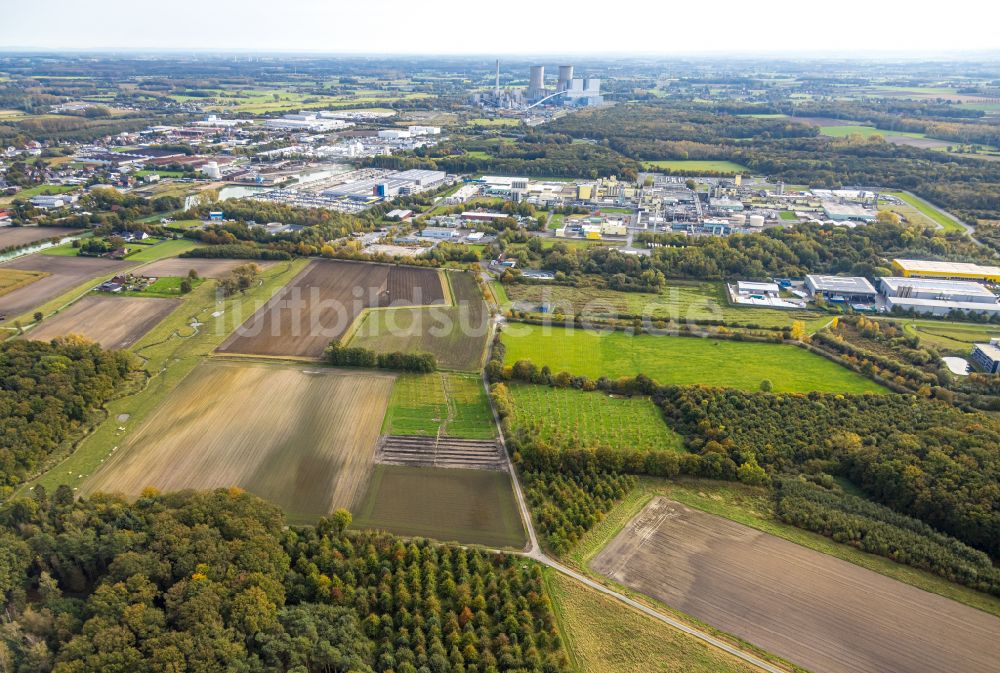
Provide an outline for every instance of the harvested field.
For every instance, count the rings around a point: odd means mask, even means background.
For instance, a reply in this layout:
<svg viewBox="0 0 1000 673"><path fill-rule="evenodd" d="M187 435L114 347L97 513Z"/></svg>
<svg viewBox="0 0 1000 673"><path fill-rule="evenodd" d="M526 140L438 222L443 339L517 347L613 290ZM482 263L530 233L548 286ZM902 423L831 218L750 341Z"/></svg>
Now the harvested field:
<svg viewBox="0 0 1000 673"><path fill-rule="evenodd" d="M46 341L69 334L78 334L98 343L105 349L128 348L181 304L181 300L156 298L122 297L103 295L91 295L83 298L68 308L49 318L26 333L28 339Z"/></svg>
<svg viewBox="0 0 1000 673"><path fill-rule="evenodd" d="M0 296L4 295L22 288L48 275L42 272L0 268Z"/></svg>
<svg viewBox="0 0 1000 673"><path fill-rule="evenodd" d="M199 277L217 279L225 277L236 267L251 263L255 264L263 270L269 269L275 262L267 261L228 259L185 258L175 257L157 261L142 267L138 272L145 277L176 277L187 276L189 271L193 269L198 273Z"/></svg>
<svg viewBox="0 0 1000 673"><path fill-rule="evenodd" d="M136 496L148 485L167 491L189 488L207 489L237 485L284 508L293 522L310 522L338 507L353 508L358 504L371 474L381 418L390 395L394 376L378 373L355 374L331 369L308 370L296 367L214 361L200 364L84 486L86 492L104 491Z"/></svg>
<svg viewBox="0 0 1000 673"><path fill-rule="evenodd" d="M462 543L521 548L525 542L525 535L514 498L509 476L507 472L378 465L371 479L369 489L361 505L355 512L354 523L357 527L383 529L400 535L429 537L444 541L457 541Z"/></svg>
<svg viewBox="0 0 1000 673"><path fill-rule="evenodd" d="M376 462L388 465L400 465L416 467L436 467L454 469L478 469L506 471L506 464L502 448L496 440L464 439L449 437L434 437L418 435L393 435L381 437L376 454Z"/></svg>
<svg viewBox="0 0 1000 673"><path fill-rule="evenodd" d="M456 305L370 311L361 321L351 339L350 345L365 347L381 352L429 352L435 355L441 368L464 371L478 370L481 366L489 330L489 313L474 276L469 273L450 273L449 278Z"/></svg>
<svg viewBox="0 0 1000 673"><path fill-rule="evenodd" d="M63 227L22 227L6 226L0 228L0 249L19 247L53 238L62 238L82 231L78 229Z"/></svg>
<svg viewBox="0 0 1000 673"><path fill-rule="evenodd" d="M445 295L440 273L436 270L334 260L318 260L311 263L290 283L230 336L218 349L222 353L319 358L330 341L342 336L366 307L412 306L416 301L443 303Z"/></svg>
<svg viewBox="0 0 1000 673"><path fill-rule="evenodd" d="M828 673L938 673L945 670L969 673L993 673L1000 658L1000 620L988 614L784 540L663 498L656 498L591 562L593 568L618 582L810 670Z"/></svg>
<svg viewBox="0 0 1000 673"><path fill-rule="evenodd" d="M92 279L105 275L124 271L135 266L132 262L86 257L67 257L33 254L10 261L0 265L0 271L10 269L42 272L48 275L30 284L0 297L0 319L15 317L43 304Z"/></svg>

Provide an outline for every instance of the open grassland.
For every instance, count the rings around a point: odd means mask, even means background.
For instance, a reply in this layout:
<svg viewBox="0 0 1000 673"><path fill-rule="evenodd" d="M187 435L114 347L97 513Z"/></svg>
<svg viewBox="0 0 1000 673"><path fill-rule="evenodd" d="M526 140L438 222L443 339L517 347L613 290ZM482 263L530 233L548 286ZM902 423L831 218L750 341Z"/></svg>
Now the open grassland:
<svg viewBox="0 0 1000 673"><path fill-rule="evenodd" d="M54 460L62 460L32 483L43 484L50 492L63 483L75 488L92 475L114 453L112 449L121 445L153 414L170 394L207 355L250 314L288 282L307 264L306 259L280 263L263 275L259 282L245 293L223 298L216 296L216 282L206 282L184 297L181 305L129 349L145 360L145 369L150 375L146 385L106 404L107 416L74 449L70 455L57 455Z"/></svg>
<svg viewBox="0 0 1000 673"><path fill-rule="evenodd" d="M1000 326L926 319L906 320L903 324L904 331L908 334L917 336L924 344L948 351L959 351L964 356L968 355L973 343L988 343L990 339L1000 337Z"/></svg>
<svg viewBox="0 0 1000 673"><path fill-rule="evenodd" d="M82 231L78 229L63 227L19 227L7 226L0 228L0 249L24 246L36 242L44 241L55 238L62 238Z"/></svg>
<svg viewBox="0 0 1000 673"><path fill-rule="evenodd" d="M565 389L539 385L513 383L508 386L514 405L514 410L510 420L514 427L527 427L535 429L541 438L550 442L575 446L608 446L615 449L637 449L643 451L684 451L682 438L666 425L660 411L649 398L611 396L598 391L586 392L571 388Z"/></svg>
<svg viewBox="0 0 1000 673"><path fill-rule="evenodd" d="M474 275L466 272L449 272L448 277L455 304L451 306L440 306L413 308L393 308L369 311L360 322L352 336L349 345L368 348L381 352L428 352L434 354L441 369L472 371L480 369L489 332L489 314Z"/></svg>
<svg viewBox="0 0 1000 673"><path fill-rule="evenodd" d="M225 277L236 267L248 264L255 264L263 270L273 266L275 262L265 261L224 259L190 258L182 258L178 257L160 260L144 266L139 271L140 275L147 277L174 277L187 276L190 270L194 270L199 277L219 279Z"/></svg>
<svg viewBox="0 0 1000 673"><path fill-rule="evenodd" d="M697 639L626 606L550 569L544 571L547 591L551 599L558 628L573 669L579 673L683 672L688 673L755 673L758 669Z"/></svg>
<svg viewBox="0 0 1000 673"><path fill-rule="evenodd" d="M33 254L9 261L0 266L0 272L10 269L22 271L40 272L47 275L33 282L0 297L0 316L5 316L8 321L20 315L41 307L61 295L77 288L83 283L94 282L100 277L110 274L120 273L134 267L134 263L100 258L78 257L54 257L37 254Z"/></svg>
<svg viewBox="0 0 1000 673"><path fill-rule="evenodd" d="M203 247L203 244L193 241L184 239L172 239L157 243L151 246L136 246L136 251L127 256L127 260L135 262L152 262L163 259L176 256L199 247Z"/></svg>
<svg viewBox="0 0 1000 673"><path fill-rule="evenodd" d="M879 129L872 126L847 124L837 125L820 126L819 129L821 135L832 137L841 138L851 135L860 135L866 137L871 137L876 135L880 135L884 137L894 136L910 138L925 138L924 134L920 133L893 131Z"/></svg>
<svg viewBox="0 0 1000 673"><path fill-rule="evenodd" d="M525 535L514 497L509 474L495 471L377 465L363 502L355 512L354 525L358 527L383 529L399 535L429 537L440 540L500 547L522 548L525 542Z"/></svg>
<svg viewBox="0 0 1000 673"><path fill-rule="evenodd" d="M475 118L468 120L467 124L476 127L483 127L487 128L492 127L515 127L521 125L521 120L517 118L502 117L498 118Z"/></svg>
<svg viewBox="0 0 1000 673"><path fill-rule="evenodd" d="M847 393L886 392L880 386L858 374L805 350L789 344L757 343L675 336L633 335L618 331L600 331L510 323L501 337L506 347L505 363L511 365L520 360L529 360L539 367L548 365L553 373L564 371L593 378L633 376L642 373L665 385L701 385L757 390L763 380L770 380L777 392L834 392Z"/></svg>
<svg viewBox="0 0 1000 673"><path fill-rule="evenodd" d="M371 473L379 427L377 419L383 414L393 385L393 376L381 373L353 373L324 369L306 369L273 365L208 361L196 368L148 420L84 487L86 492L105 491L137 496L148 485L166 492L188 488L205 489L237 485L281 506L293 519L307 521L331 512L337 507L355 507Z"/></svg>
<svg viewBox="0 0 1000 673"><path fill-rule="evenodd" d="M939 226L946 231L965 231L964 227L954 219L925 201L907 192L894 191L885 193L896 197L905 202L911 209L930 222ZM910 220L920 224L920 217L913 217L913 213L905 209L899 211Z"/></svg>
<svg viewBox="0 0 1000 673"><path fill-rule="evenodd" d="M1000 624L996 617L781 539L664 498L654 498L594 560L590 567L622 584L807 669L843 673L935 673L944 670L983 673L994 670L1000 655L1000 642L994 637Z"/></svg>
<svg viewBox="0 0 1000 673"><path fill-rule="evenodd" d="M46 276L46 272L10 269L0 267L0 296L10 293L26 286Z"/></svg>
<svg viewBox="0 0 1000 673"><path fill-rule="evenodd" d="M544 302L551 307L550 313L593 315L597 316L618 315L640 315L654 319L671 320L682 323L691 320L722 320L734 325L787 326L798 320L804 322L810 330L818 329L831 319L829 315L815 311L736 307L728 304L723 283L671 281L670 285L657 293L627 292L597 288L520 283L511 283L502 287L511 301L516 302L514 309L533 311Z"/></svg>
<svg viewBox="0 0 1000 673"><path fill-rule="evenodd" d="M300 275L254 315L220 346L219 352L255 355L319 358L332 340L342 337L365 308L408 306L423 304L444 303L446 295L440 272L434 269L405 267L334 260L313 260ZM394 313L407 309L395 308Z"/></svg>
<svg viewBox="0 0 1000 673"><path fill-rule="evenodd" d="M648 170L663 170L673 172L695 173L699 172L714 173L745 173L749 171L747 167L731 161L709 160L657 160L644 162L644 167Z"/></svg>
<svg viewBox="0 0 1000 673"><path fill-rule="evenodd" d="M70 334L78 334L98 343L105 349L117 349L126 348L134 343L163 319L180 304L179 300L156 298L124 297L105 295L93 295L85 297L33 327L25 334L29 339L43 341Z"/></svg>
<svg viewBox="0 0 1000 673"><path fill-rule="evenodd" d="M426 374L402 374L396 380L382 426L382 434L397 435L449 436L470 439L492 439L496 433L492 412L479 376L453 373L434 372Z"/></svg>

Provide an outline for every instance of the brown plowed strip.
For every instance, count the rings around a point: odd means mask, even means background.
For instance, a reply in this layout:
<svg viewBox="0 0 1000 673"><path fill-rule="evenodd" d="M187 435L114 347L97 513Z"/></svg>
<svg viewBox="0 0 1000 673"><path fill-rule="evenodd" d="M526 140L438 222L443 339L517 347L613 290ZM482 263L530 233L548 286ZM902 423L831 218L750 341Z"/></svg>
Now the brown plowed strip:
<svg viewBox="0 0 1000 673"><path fill-rule="evenodd" d="M91 295L83 298L68 308L49 318L26 333L26 337L33 340L44 341L70 334L78 334L98 343L105 349L127 348L143 336L182 302L178 299L104 296Z"/></svg>
<svg viewBox="0 0 1000 673"><path fill-rule="evenodd" d="M591 567L632 589L647 594L702 621L817 673L997 673L1000 660L1000 619L935 594L931 594L860 567L730 521L657 497L596 557Z"/></svg>

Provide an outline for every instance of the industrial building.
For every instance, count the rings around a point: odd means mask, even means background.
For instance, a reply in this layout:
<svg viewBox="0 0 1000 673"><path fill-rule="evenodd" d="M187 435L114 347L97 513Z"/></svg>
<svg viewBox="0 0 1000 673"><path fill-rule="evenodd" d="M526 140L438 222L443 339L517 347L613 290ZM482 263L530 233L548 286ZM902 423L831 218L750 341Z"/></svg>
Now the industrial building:
<svg viewBox="0 0 1000 673"><path fill-rule="evenodd" d="M992 316L1000 315L1000 304L962 301L945 301L932 299L885 297L885 306L890 310L911 311L915 313L937 316L947 316L953 313L965 313L982 314Z"/></svg>
<svg viewBox="0 0 1000 673"><path fill-rule="evenodd" d="M805 284L810 294L815 297L820 297L833 302L856 303L873 303L878 293L866 278L822 275L806 275Z"/></svg>
<svg viewBox="0 0 1000 673"><path fill-rule="evenodd" d="M986 373L996 374L1000 373L1000 339L993 339L988 343L974 343L971 355L971 359L976 366L982 371Z"/></svg>
<svg viewBox="0 0 1000 673"><path fill-rule="evenodd" d="M901 259L893 259L892 264L893 268L903 277L926 277L964 279L978 280L995 283L1000 283L1000 267L966 263Z"/></svg>
<svg viewBox="0 0 1000 673"><path fill-rule="evenodd" d="M458 237L458 233L455 229L432 227L426 227L421 233L421 237L446 240Z"/></svg>
<svg viewBox="0 0 1000 673"><path fill-rule="evenodd" d="M982 284L971 281L961 281L945 279L929 278L883 277L878 280L882 294L887 297L925 299L952 302L971 302L991 304L997 303L997 298L995 294Z"/></svg>
<svg viewBox="0 0 1000 673"><path fill-rule="evenodd" d="M854 203L824 202L822 207L826 218L835 222L858 221L868 223L876 221L876 213L875 211L860 204Z"/></svg>

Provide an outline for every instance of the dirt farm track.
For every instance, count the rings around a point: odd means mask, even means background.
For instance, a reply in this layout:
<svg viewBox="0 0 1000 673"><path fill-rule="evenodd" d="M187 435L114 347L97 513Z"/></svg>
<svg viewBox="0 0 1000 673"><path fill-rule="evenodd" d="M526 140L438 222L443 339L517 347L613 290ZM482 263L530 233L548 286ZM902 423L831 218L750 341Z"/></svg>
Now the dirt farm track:
<svg viewBox="0 0 1000 673"><path fill-rule="evenodd" d="M317 260L312 262L293 280L233 333L218 349L219 353L316 358L321 357L329 342L343 334L364 308L445 303L445 295L441 272L435 269L407 267L333 260Z"/></svg>
<svg viewBox="0 0 1000 673"><path fill-rule="evenodd" d="M655 598L710 625L730 633L816 673L996 673L1000 667L1000 619L935 594L931 594L854 565L736 523L657 497L596 557L590 566L625 586Z"/></svg>
<svg viewBox="0 0 1000 673"><path fill-rule="evenodd" d="M106 296L90 295L83 298L68 308L49 318L27 332L26 337L33 340L46 341L69 334L78 334L98 343L105 349L128 348L182 303L178 299Z"/></svg>

